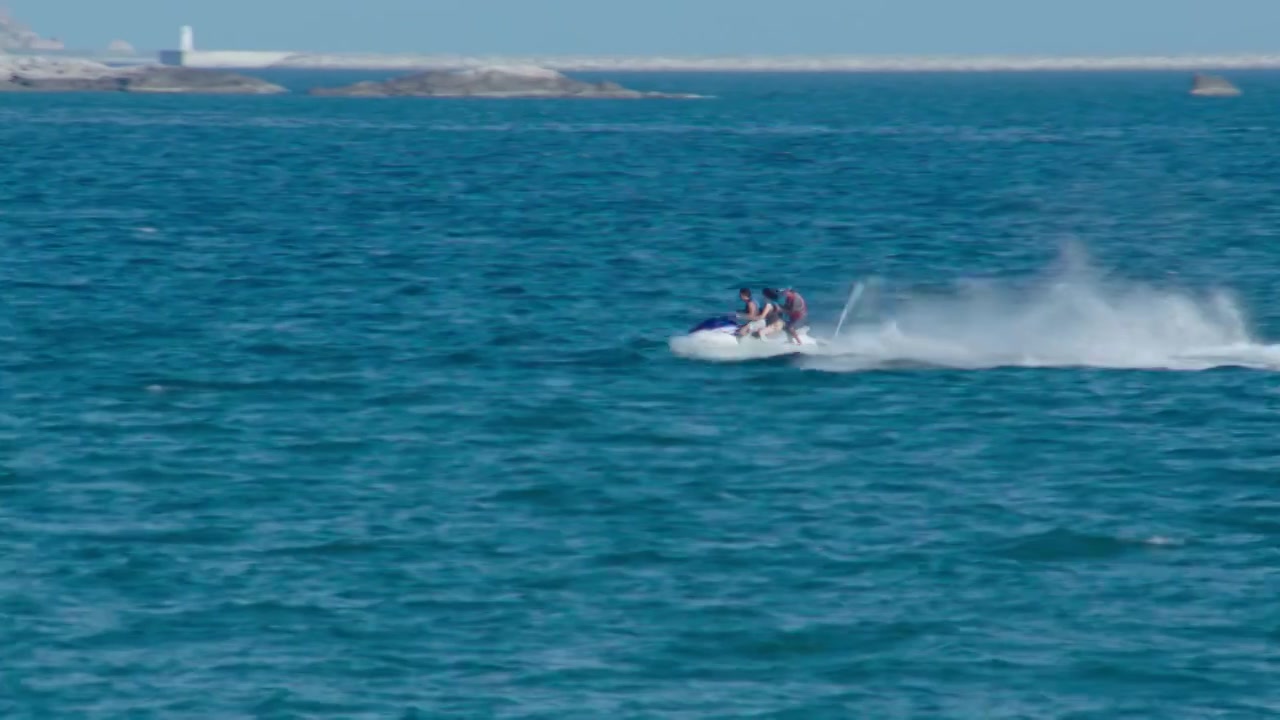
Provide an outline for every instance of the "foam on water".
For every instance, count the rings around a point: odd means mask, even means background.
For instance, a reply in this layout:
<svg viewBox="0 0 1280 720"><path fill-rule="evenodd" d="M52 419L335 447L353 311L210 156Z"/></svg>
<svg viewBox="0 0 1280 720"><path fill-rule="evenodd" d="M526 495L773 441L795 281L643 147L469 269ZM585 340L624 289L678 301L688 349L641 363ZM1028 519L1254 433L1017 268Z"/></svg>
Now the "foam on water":
<svg viewBox="0 0 1280 720"><path fill-rule="evenodd" d="M802 366L815 370L848 371L907 364L977 369L1013 366L1201 370L1230 365L1280 371L1280 345L1266 344L1252 337L1244 311L1229 291L1217 290L1199 294L1183 289L1163 288L1133 281L1109 280L1079 258L1069 258L1064 268L1025 288L1011 282L967 282L957 291L932 297L909 297L890 313L872 321L855 324L816 356L803 359Z"/></svg>
<svg viewBox="0 0 1280 720"><path fill-rule="evenodd" d="M1032 283L966 280L945 293L911 294L899 298L892 309L872 309L860 319L849 322L839 337L797 354L800 368L832 372L848 372L895 367L941 367L980 370L1001 367L1089 367L1127 369L1202 370L1228 366L1280 371L1280 344L1268 344L1252 336L1244 310L1228 290L1215 290L1203 293L1109 278L1094 269L1078 254L1066 256L1063 267ZM709 360L752 360L758 355L749 351L731 352L732 348L703 349L688 343L678 349L674 341L671 347L683 356ZM876 297L862 303L877 306Z"/></svg>

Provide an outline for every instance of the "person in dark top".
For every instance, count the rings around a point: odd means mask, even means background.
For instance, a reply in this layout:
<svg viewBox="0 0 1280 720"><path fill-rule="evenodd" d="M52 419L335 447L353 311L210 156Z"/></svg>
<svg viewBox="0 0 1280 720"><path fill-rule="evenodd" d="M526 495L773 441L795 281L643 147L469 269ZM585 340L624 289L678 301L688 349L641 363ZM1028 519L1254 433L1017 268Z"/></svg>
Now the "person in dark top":
<svg viewBox="0 0 1280 720"><path fill-rule="evenodd" d="M739 314L739 318L746 321L735 333L739 336L758 331L766 326L770 315L776 309L772 304L768 304L763 308L755 301L749 288L742 288L739 292L739 297L744 303L744 308Z"/></svg>

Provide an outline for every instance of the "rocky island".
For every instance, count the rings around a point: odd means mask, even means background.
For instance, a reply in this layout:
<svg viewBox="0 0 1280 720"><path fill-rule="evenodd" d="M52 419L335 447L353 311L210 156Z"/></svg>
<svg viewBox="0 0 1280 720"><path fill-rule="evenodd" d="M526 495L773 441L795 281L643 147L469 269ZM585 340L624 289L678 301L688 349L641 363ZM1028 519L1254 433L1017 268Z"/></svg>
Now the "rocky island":
<svg viewBox="0 0 1280 720"><path fill-rule="evenodd" d="M570 78L554 70L538 67L511 66L429 71L396 78L383 82L363 82L344 87L312 89L309 94L321 96L365 97L522 98L652 99L676 98L681 99L701 97L696 95L636 91L611 82L591 83Z"/></svg>
<svg viewBox="0 0 1280 720"><path fill-rule="evenodd" d="M1197 74L1194 78L1191 94L1196 96L1215 97L1234 97L1242 94L1241 90L1222 77L1204 74Z"/></svg>
<svg viewBox="0 0 1280 720"><path fill-rule="evenodd" d="M0 8L0 51L7 50L23 50L40 52L65 49L64 43L56 38L47 38L43 37L12 17L7 10Z"/></svg>
<svg viewBox="0 0 1280 720"><path fill-rule="evenodd" d="M285 93L287 89L265 81L231 73L154 65L118 68L84 60L30 56L0 55L0 91L171 93L176 94L237 94L252 95Z"/></svg>

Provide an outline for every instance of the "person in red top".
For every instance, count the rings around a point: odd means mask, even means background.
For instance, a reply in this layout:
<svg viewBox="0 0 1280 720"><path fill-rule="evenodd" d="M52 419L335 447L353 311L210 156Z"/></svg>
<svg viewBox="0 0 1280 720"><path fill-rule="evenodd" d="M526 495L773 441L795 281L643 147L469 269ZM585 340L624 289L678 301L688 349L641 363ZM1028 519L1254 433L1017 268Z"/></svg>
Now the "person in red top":
<svg viewBox="0 0 1280 720"><path fill-rule="evenodd" d="M793 289L788 289L780 293L774 289L765 289L764 296L771 301L783 300L781 309L787 316L785 324L780 318L758 334L759 337L775 332L779 329L784 329L792 342L796 344L802 344L798 334L799 329L807 326L807 306L805 301L799 293Z"/></svg>
<svg viewBox="0 0 1280 720"><path fill-rule="evenodd" d="M783 292L783 311L789 316L784 328L794 344L802 344L797 331L807 326L807 305L804 299L797 291L789 288Z"/></svg>

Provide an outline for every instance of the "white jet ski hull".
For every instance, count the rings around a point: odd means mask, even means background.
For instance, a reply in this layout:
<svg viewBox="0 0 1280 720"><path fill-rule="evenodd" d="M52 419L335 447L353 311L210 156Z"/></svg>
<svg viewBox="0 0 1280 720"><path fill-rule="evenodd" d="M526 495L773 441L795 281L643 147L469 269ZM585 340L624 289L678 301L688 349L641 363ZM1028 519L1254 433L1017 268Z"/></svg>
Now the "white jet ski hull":
<svg viewBox="0 0 1280 720"><path fill-rule="evenodd" d="M677 354L688 357L700 357L710 359L751 359L801 353L814 349L820 345L820 341L809 335L808 328L801 328L797 334L801 343L793 343L785 331L781 330L761 338L746 334L740 337L735 334L738 326L730 315L705 320L685 335L672 338L671 347Z"/></svg>

